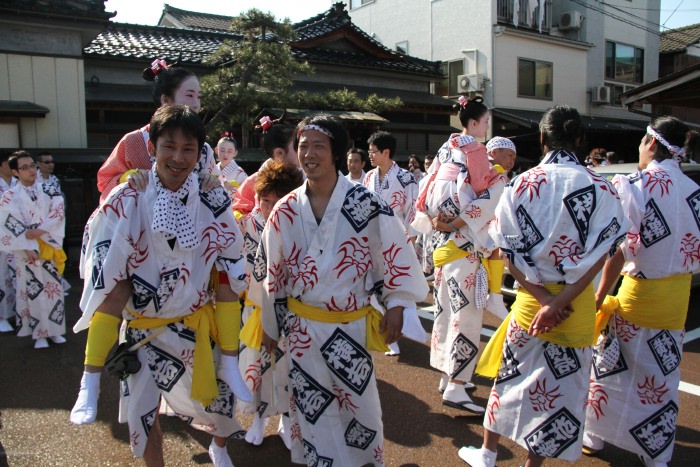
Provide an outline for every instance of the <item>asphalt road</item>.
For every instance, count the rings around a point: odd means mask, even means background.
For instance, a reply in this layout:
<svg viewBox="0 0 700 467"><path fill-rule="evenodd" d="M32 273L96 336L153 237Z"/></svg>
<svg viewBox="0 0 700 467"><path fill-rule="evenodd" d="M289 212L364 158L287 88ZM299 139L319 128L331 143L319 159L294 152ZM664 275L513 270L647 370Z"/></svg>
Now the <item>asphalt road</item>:
<svg viewBox="0 0 700 467"><path fill-rule="evenodd" d="M118 388L116 380L103 376L97 421L91 425L78 427L69 422L69 412L75 400L81 376L86 332L76 335L69 331L67 343L36 351L30 338L18 338L10 334L0 334L0 466L77 466L142 465L130 452L126 425L117 424ZM396 358L374 354L382 404L386 438L385 457L388 466L441 466L466 465L457 457L457 449L464 445L480 445L482 438L481 419L463 416L458 410L443 408L437 388L439 374L429 367L429 350L427 346L403 339L401 343L402 354ZM691 309L686 327L688 339L695 339L685 344L680 374L687 392L681 392L677 436L672 466L695 465L700 451L700 289L691 295ZM211 437L187 426L178 419L162 416L166 465L211 465L207 452ZM241 440L231 440L228 445L230 455L238 467L267 465L282 466L291 465L288 452L276 434L277 420L276 416L268 426L266 438L261 446L254 447ZM634 456L614 447L608 447L595 458L582 457L575 465L597 466L604 465L626 466L640 465ZM525 451L510 440L503 440L499 448L498 466L516 466L525 461ZM67 298L67 325L72 326L79 317L78 303L80 284L74 271L68 270L68 279L74 286ZM491 385L489 379L477 378L476 401L485 405ZM496 319L486 313L484 327L494 329L497 324ZM244 428L253 421L250 416L240 416ZM432 323L428 320L422 320L428 331ZM564 462L549 461L544 465L558 465ZM482 347L488 339L483 336Z"/></svg>

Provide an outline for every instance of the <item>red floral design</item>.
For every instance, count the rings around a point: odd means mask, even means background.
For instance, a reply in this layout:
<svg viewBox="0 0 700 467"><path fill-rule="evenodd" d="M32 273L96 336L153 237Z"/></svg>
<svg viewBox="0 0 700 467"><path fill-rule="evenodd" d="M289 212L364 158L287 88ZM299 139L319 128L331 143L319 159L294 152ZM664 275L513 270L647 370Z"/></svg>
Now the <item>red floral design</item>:
<svg viewBox="0 0 700 467"><path fill-rule="evenodd" d="M134 240L133 236L130 234L127 238L127 242L130 244L134 251L129 257L127 261L128 267L132 270L137 268L139 264L143 263L147 259L149 255L148 250L148 244L147 241L143 248L141 248L141 244L145 230L141 230L138 239Z"/></svg>
<svg viewBox="0 0 700 467"><path fill-rule="evenodd" d="M404 191L397 191L393 192L389 203L390 207L394 210L400 210L405 205L406 201L406 195Z"/></svg>
<svg viewBox="0 0 700 467"><path fill-rule="evenodd" d="M180 358L183 363L187 366L191 368L193 366L194 358L194 349L183 349L181 352Z"/></svg>
<svg viewBox="0 0 700 467"><path fill-rule="evenodd" d="M384 460L384 451L383 446L379 446L374 449L374 457L376 462L380 465L384 465L385 461Z"/></svg>
<svg viewBox="0 0 700 467"><path fill-rule="evenodd" d="M528 390L532 407L535 412L544 412L555 408L554 401L562 395L554 392L559 391L560 385L548 391L546 385L546 377L542 380L538 379L536 381L536 386L534 390Z"/></svg>
<svg viewBox="0 0 700 467"><path fill-rule="evenodd" d="M565 235L562 235L554 244L548 255L554 258L554 264L559 265L564 258L570 257L579 254L582 250L581 246L573 239L569 238Z"/></svg>
<svg viewBox="0 0 700 467"><path fill-rule="evenodd" d="M466 209L464 214L470 218L471 219L473 219L481 217L482 213L482 211L480 207L475 205L469 205Z"/></svg>
<svg viewBox="0 0 700 467"><path fill-rule="evenodd" d="M486 416L488 420L488 424L493 424L495 420L495 413L500 407L500 398L496 389L494 387L491 391L490 395L486 409Z"/></svg>
<svg viewBox="0 0 700 467"><path fill-rule="evenodd" d="M4 236L3 236L1 240L2 244L6 246L10 245L11 241L12 241L12 237L8 235Z"/></svg>
<svg viewBox="0 0 700 467"><path fill-rule="evenodd" d="M271 294L285 289L287 281L284 272L284 268L280 264L272 262L268 270L268 276L269 280L268 285L268 292Z"/></svg>
<svg viewBox="0 0 700 467"><path fill-rule="evenodd" d="M359 278L364 276L370 267L372 267L372 262L368 237L352 237L340 245L338 253L341 257L334 270L338 270L337 279L347 270L354 267L354 272L352 275L354 283Z"/></svg>
<svg viewBox="0 0 700 467"><path fill-rule="evenodd" d="M331 297L331 302L325 302L326 308L331 311L342 311L340 312L349 311L354 311L358 309L356 293L350 292L346 300L346 304L338 304L335 299L335 296Z"/></svg>
<svg viewBox="0 0 700 467"><path fill-rule="evenodd" d="M591 408L593 412L596 417L596 419L600 419L600 417L605 415L603 409L603 404L607 404L608 400L608 396L602 385L592 380L591 381L589 386L588 397L585 405Z"/></svg>
<svg viewBox="0 0 700 467"><path fill-rule="evenodd" d="M529 334L519 326L515 320L511 320L509 324L508 331L508 341L511 343L516 345L521 349L530 339Z"/></svg>
<svg viewBox="0 0 700 467"><path fill-rule="evenodd" d="M197 301L190 306L190 310L193 312L200 308L209 300L209 296L208 292L205 288L204 290L198 290L198 294Z"/></svg>
<svg viewBox="0 0 700 467"><path fill-rule="evenodd" d="M470 289L476 286L476 274L474 273L470 273L465 277L464 284L466 290Z"/></svg>
<svg viewBox="0 0 700 467"><path fill-rule="evenodd" d="M644 188L648 188L650 194L653 194L654 188L659 187L660 191L660 198L669 193L669 188L673 183L668 173L662 168L653 168L647 170L645 174L647 178Z"/></svg>
<svg viewBox="0 0 700 467"><path fill-rule="evenodd" d="M132 446L138 446L139 444L138 438L141 436L135 431L130 434L130 442Z"/></svg>
<svg viewBox="0 0 700 467"><path fill-rule="evenodd" d="M686 233L684 237L681 240L681 246L680 251L684 256L683 266L689 271L694 270L697 262L700 262L700 240L690 233Z"/></svg>
<svg viewBox="0 0 700 467"><path fill-rule="evenodd" d="M113 211L118 218L124 217L125 219L128 218L124 210L124 202L130 198L136 198L138 203L138 195L137 191L129 186L125 186L111 199L109 203L105 202L100 209L106 216L109 211Z"/></svg>
<svg viewBox="0 0 700 467"><path fill-rule="evenodd" d="M529 196L529 200L532 201L533 197L540 198L540 190L542 185L547 183L547 178L545 170L540 167L536 167L522 174L518 178L518 184L515 190L517 197L520 198L526 191Z"/></svg>
<svg viewBox="0 0 700 467"><path fill-rule="evenodd" d="M590 169L586 169L594 183L603 191L607 191L614 195L619 200L619 194L618 196L617 191L611 182L606 179L605 177Z"/></svg>
<svg viewBox="0 0 700 467"><path fill-rule="evenodd" d="M661 385L656 386L655 376L652 376L650 380L648 376L645 376L645 380L643 384L637 384L639 390L637 394L640 400L643 405L654 405L663 403L662 396L668 392L671 388L667 388L665 380Z"/></svg>
<svg viewBox="0 0 700 467"><path fill-rule="evenodd" d="M255 362L249 365L245 372L245 381L251 385L254 392L259 388L262 381L261 374L261 360L259 357Z"/></svg>
<svg viewBox="0 0 700 467"><path fill-rule="evenodd" d="M295 193L290 193L280 202L272 212L269 218L270 223L278 234L280 231L280 216L286 217L290 224L293 224L294 218L298 215L291 205L292 202L296 202L297 198Z"/></svg>
<svg viewBox="0 0 700 467"><path fill-rule="evenodd" d="M384 285L386 289L393 290L400 287L399 279L404 276L409 277L408 271L410 270L410 266L403 266L395 264L398 253L403 249L394 243L392 243L391 247L387 250L383 252L383 255L385 263L385 272L384 274L385 278Z"/></svg>
<svg viewBox="0 0 700 467"><path fill-rule="evenodd" d="M60 204L54 207L50 210L48 218L52 219L57 219L60 221L64 220L65 215L65 211L63 203L60 203Z"/></svg>
<svg viewBox="0 0 700 467"><path fill-rule="evenodd" d="M63 290L59 283L52 280L45 283L44 287L44 291L49 299L50 300L54 300L55 298L63 295Z"/></svg>
<svg viewBox="0 0 700 467"><path fill-rule="evenodd" d="M627 232L627 246L632 256L636 256L638 250L639 250L641 243L641 238L639 233Z"/></svg>
<svg viewBox="0 0 700 467"><path fill-rule="evenodd" d="M318 282L318 276L317 272L318 270L315 259L310 256L306 256L302 262L301 266L299 269L298 274L291 276L292 282L292 286L296 288L298 281L303 285L303 290L308 290L314 287Z"/></svg>
<svg viewBox="0 0 700 467"><path fill-rule="evenodd" d="M290 439L292 440L297 439L300 443L302 440L302 434L300 426L298 423L294 423L291 427L291 432ZM294 407L294 404L291 404L290 407Z"/></svg>
<svg viewBox="0 0 700 467"><path fill-rule="evenodd" d="M618 313L615 316L615 328L618 338L627 343L628 343L635 338L640 328L641 327L637 326L621 317Z"/></svg>
<svg viewBox="0 0 700 467"><path fill-rule="evenodd" d="M292 322L290 326L289 335L287 341L288 348L290 353L295 355L300 358L302 357L306 349L310 348L311 339L309 336L305 326L302 326L300 318L296 317L291 320Z"/></svg>
<svg viewBox="0 0 700 467"><path fill-rule="evenodd" d="M285 266L287 270L292 277L298 273L299 261L301 250L296 244L296 242L293 242L292 249L290 253L283 260Z"/></svg>
<svg viewBox="0 0 700 467"><path fill-rule="evenodd" d="M206 244L203 255L208 263L213 254L220 255L227 247L235 242L236 236L226 223L215 223L204 229L201 241Z"/></svg>
<svg viewBox="0 0 700 467"><path fill-rule="evenodd" d="M345 410L351 412L353 415L356 414L356 410L359 407L353 403L351 399L352 394L344 390L335 383L334 382L332 387L335 397L337 398L340 410Z"/></svg>

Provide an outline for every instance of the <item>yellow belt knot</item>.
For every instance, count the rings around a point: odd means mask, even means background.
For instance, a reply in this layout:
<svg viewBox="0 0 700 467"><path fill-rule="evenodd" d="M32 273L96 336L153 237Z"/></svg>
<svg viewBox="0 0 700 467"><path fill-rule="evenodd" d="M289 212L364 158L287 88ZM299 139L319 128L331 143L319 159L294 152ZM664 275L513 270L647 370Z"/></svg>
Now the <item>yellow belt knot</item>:
<svg viewBox="0 0 700 467"><path fill-rule="evenodd" d="M240 332L240 340L248 347L252 349L261 349L263 329L261 323L261 309L246 297L244 304L246 307L250 306L254 307L253 310L246 320Z"/></svg>

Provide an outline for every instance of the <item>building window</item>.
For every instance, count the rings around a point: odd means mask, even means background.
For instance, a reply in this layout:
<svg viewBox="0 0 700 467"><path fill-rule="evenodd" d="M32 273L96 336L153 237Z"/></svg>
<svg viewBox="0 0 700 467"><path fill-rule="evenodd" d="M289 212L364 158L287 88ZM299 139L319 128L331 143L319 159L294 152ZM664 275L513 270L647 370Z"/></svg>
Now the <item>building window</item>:
<svg viewBox="0 0 700 467"><path fill-rule="evenodd" d="M358 8L366 4L374 2L374 0L350 0L350 9L353 9Z"/></svg>
<svg viewBox="0 0 700 467"><path fill-rule="evenodd" d="M528 59L518 59L518 97L527 97L552 100L553 70L553 64L551 63Z"/></svg>
<svg viewBox="0 0 700 467"><path fill-rule="evenodd" d="M464 74L464 59L441 63L441 71L445 77L438 85L436 90L436 94L442 96L455 96L459 94L458 89L458 76Z"/></svg>
<svg viewBox="0 0 700 467"><path fill-rule="evenodd" d="M606 43L605 78L612 80L629 83L643 83L644 75L644 50L633 46L607 41Z"/></svg>
<svg viewBox="0 0 700 467"><path fill-rule="evenodd" d="M408 55L408 41L403 41L395 44L395 50L399 53L404 55Z"/></svg>

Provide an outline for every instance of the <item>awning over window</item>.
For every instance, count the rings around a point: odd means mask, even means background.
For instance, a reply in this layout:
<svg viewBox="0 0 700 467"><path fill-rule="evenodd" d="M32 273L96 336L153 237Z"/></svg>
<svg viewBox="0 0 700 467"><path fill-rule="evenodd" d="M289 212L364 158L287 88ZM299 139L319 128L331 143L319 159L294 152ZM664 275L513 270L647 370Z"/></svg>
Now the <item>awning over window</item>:
<svg viewBox="0 0 700 467"><path fill-rule="evenodd" d="M700 64L698 64L672 74L668 75L657 80L621 94L620 98L623 105L628 107L635 103L650 104L657 104L694 108L700 108Z"/></svg>
<svg viewBox="0 0 700 467"><path fill-rule="evenodd" d="M27 101L0 100L0 117L25 117L44 118L46 114L50 111L47 107Z"/></svg>
<svg viewBox="0 0 700 467"><path fill-rule="evenodd" d="M582 115L581 117L584 124L584 128L589 131L604 132L644 132L648 121L644 120L621 119ZM492 112L494 116L519 125L532 129L537 128L544 112L518 109L494 108Z"/></svg>

